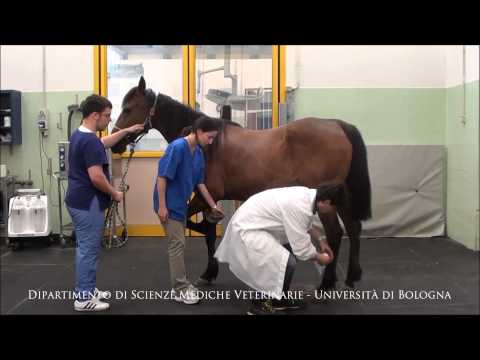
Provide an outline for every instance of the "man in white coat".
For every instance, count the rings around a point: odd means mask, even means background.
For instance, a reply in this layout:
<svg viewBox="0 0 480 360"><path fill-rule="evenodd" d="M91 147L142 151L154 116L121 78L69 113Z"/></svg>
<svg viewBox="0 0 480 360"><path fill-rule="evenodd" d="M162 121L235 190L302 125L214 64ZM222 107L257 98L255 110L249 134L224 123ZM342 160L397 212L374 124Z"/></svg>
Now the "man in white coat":
<svg viewBox="0 0 480 360"><path fill-rule="evenodd" d="M333 253L325 238L320 240L320 253L312 243L310 235L318 237L318 231L311 227L316 213L330 212L332 206L344 204L345 198L345 188L340 184L328 184L315 189L300 186L271 189L253 195L238 209L227 226L224 237L214 256L221 262L228 263L231 271L242 281L252 288L266 295L264 300L251 301L253 304L247 314L272 314L280 310L300 308L299 303L285 298L294 272L297 258L303 261L312 260L324 266L333 260Z"/></svg>

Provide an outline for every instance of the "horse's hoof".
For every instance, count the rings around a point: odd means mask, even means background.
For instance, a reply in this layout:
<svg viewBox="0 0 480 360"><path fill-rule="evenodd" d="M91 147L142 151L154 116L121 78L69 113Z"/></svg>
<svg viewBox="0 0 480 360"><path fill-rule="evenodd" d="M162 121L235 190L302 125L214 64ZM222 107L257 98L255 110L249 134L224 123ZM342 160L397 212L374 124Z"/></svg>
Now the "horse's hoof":
<svg viewBox="0 0 480 360"><path fill-rule="evenodd" d="M211 280L204 279L201 277L199 277L194 283L194 285L198 287L203 286L209 286L213 285L213 281Z"/></svg>
<svg viewBox="0 0 480 360"><path fill-rule="evenodd" d="M321 284L323 285L318 286L316 290L319 291L331 291L336 289L336 285L335 284L329 285L325 285Z"/></svg>
<svg viewBox="0 0 480 360"><path fill-rule="evenodd" d="M349 270L347 276L347 281L353 282L360 281L362 277L362 270L359 266L358 268L350 269Z"/></svg>
<svg viewBox="0 0 480 360"><path fill-rule="evenodd" d="M336 280L332 280L330 279L324 278L320 285L318 286L317 290L322 290L326 291L331 290L335 290L336 286Z"/></svg>

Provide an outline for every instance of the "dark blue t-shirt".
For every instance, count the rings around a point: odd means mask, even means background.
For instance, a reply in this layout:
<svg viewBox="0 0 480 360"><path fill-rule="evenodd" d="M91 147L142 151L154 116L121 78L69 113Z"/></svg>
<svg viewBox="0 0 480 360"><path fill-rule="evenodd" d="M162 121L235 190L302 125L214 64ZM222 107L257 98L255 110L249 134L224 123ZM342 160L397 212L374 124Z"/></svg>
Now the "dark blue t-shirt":
<svg viewBox="0 0 480 360"><path fill-rule="evenodd" d="M169 218L179 221L185 221L187 213L187 203L195 187L204 182L204 168L205 166L203 153L199 145L196 147L193 156L190 150L188 143L184 138L179 138L168 145L163 157L159 160L157 176L166 178L166 206L169 212ZM157 184L155 183L153 196L154 210L158 214L159 206L159 200Z"/></svg>
<svg viewBox="0 0 480 360"><path fill-rule="evenodd" d="M89 177L87 169L94 165L98 165L102 166L105 176L109 182L108 162L104 146L100 139L93 133L83 132L77 129L71 136L70 141L68 159L69 164L68 185L65 201L68 207L84 210L89 210L93 196L97 196L101 210L104 210L111 205L111 199L110 195L99 190L94 186Z"/></svg>

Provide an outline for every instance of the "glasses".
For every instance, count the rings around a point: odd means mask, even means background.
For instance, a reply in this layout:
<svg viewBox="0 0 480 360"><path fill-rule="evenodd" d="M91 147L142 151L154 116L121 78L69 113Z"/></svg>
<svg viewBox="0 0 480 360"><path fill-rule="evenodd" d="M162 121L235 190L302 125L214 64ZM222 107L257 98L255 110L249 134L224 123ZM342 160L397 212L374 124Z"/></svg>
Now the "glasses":
<svg viewBox="0 0 480 360"><path fill-rule="evenodd" d="M99 115L106 117L107 118L111 118L111 113L102 113Z"/></svg>

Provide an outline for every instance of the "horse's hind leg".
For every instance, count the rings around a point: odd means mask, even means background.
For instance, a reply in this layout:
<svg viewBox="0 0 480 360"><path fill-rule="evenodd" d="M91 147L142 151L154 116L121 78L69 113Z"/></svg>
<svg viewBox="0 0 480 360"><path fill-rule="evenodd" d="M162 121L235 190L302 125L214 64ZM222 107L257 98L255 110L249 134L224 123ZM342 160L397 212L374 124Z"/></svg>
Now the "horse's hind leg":
<svg viewBox="0 0 480 360"><path fill-rule="evenodd" d="M339 214L344 224L350 240L349 263L347 274L347 277L345 282L347 286L353 288L354 286L354 282L359 281L361 278L362 272L359 261L360 243L360 235L362 228L362 223L358 220L352 220L351 212L348 206L345 208L339 209Z"/></svg>
<svg viewBox="0 0 480 360"><path fill-rule="evenodd" d="M332 250L334 254L334 258L332 262L327 265L322 282L319 289L324 290L335 288L335 284L337 280L336 271L336 267L338 259L340 247L343 231L338 220L336 211L325 214L320 214L320 219L324 227L325 233L328 243Z"/></svg>

